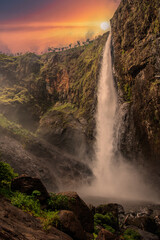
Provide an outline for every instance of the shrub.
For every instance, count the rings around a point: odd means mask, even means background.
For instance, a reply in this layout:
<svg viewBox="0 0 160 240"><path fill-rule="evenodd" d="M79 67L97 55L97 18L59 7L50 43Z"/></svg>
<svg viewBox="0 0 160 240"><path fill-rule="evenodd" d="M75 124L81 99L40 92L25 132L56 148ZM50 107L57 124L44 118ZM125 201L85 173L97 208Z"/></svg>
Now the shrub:
<svg viewBox="0 0 160 240"><path fill-rule="evenodd" d="M54 194L52 192L50 199L48 201L48 205L50 209L55 211L60 210L68 210L69 208L69 200L67 196L60 195Z"/></svg>
<svg viewBox="0 0 160 240"><path fill-rule="evenodd" d="M98 225L107 230L113 233L115 233L115 228L117 227L117 223L116 219L113 215L112 213L108 213L104 215L97 213L94 216L94 223L95 233L98 234L99 230L97 226L98 226Z"/></svg>
<svg viewBox="0 0 160 240"><path fill-rule="evenodd" d="M13 168L8 164L0 161L0 186L2 186L4 182L8 183L12 181L11 180L17 176L19 175L15 174Z"/></svg>
<svg viewBox="0 0 160 240"><path fill-rule="evenodd" d="M133 230L128 228L127 231L126 229L123 235L123 238L121 239L128 240L140 240L141 238L141 237L138 232L137 232Z"/></svg>
<svg viewBox="0 0 160 240"><path fill-rule="evenodd" d="M51 226L60 227L60 222L58 214L60 212L56 211L45 211L47 212L43 212L43 220L41 220L43 225L44 230L49 230Z"/></svg>
<svg viewBox="0 0 160 240"><path fill-rule="evenodd" d="M14 172L14 171L9 164L5 163L0 161L0 194L5 196L9 198L10 197L12 193L11 192L11 180L19 175L15 173Z"/></svg>
<svg viewBox="0 0 160 240"><path fill-rule="evenodd" d="M20 208L25 211L30 212L35 216L41 216L42 211L41 209L39 200L36 199L34 195L27 195L23 193L19 192L14 192L12 197L11 198L11 203L15 206L19 208Z"/></svg>

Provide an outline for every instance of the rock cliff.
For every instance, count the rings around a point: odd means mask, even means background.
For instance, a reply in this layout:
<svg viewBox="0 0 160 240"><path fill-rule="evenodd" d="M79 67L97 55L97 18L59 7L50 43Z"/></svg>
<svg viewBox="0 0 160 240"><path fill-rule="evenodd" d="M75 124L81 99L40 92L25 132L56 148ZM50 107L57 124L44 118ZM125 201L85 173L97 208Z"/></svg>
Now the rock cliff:
<svg viewBox="0 0 160 240"><path fill-rule="evenodd" d="M146 162L156 166L159 165L160 151L160 71L160 4L159 0L154 0L150 1L146 0L122 0L111 21L112 37L112 47L114 71L114 76L117 83L117 86L121 108L121 116L123 119L124 125L121 126L121 132L119 142L119 148L125 156L139 159L144 158Z"/></svg>
<svg viewBox="0 0 160 240"><path fill-rule="evenodd" d="M20 56L7 56L0 53L0 146L1 160L6 161L19 173L23 173L41 178L49 189L56 190L58 185L61 189L68 185L72 188L78 182L81 184L93 175L87 164L91 161L92 139L94 139L95 115L97 96L97 84L101 58L108 33L85 45L59 52L51 52L40 56L30 52Z"/></svg>

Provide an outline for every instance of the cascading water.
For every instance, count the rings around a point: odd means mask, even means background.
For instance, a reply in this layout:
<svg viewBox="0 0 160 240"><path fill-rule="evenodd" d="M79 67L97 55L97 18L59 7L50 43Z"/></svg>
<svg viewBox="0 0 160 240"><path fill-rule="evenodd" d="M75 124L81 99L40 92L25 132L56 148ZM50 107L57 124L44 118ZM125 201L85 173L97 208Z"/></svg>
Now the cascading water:
<svg viewBox="0 0 160 240"><path fill-rule="evenodd" d="M83 188L82 193L87 192L88 195L91 195L105 197L121 198L139 200L151 200L156 199L155 193L151 191L149 187L145 185L144 181L137 169L130 164L123 160L119 153L118 159L114 152L114 146L116 146L118 142L117 138L118 134L114 134L116 126L115 121L115 116L118 112L118 108L117 93L114 86L112 71L111 48L111 33L110 33L104 49L103 57L100 76L98 87L98 99L96 119L96 133L95 154L96 158L94 162L93 171L95 178L91 186Z"/></svg>
<svg viewBox="0 0 160 240"><path fill-rule="evenodd" d="M97 182L101 187L101 180L104 179L109 183L110 181L110 171L108 171L110 168L112 163L111 161L113 157L113 139L114 121L117 103L117 97L114 85L112 73L111 56L110 46L111 44L111 34L110 34L107 41L105 46L102 64L99 82L98 91L98 102L97 107L96 126L97 130L96 143L96 158L97 162L96 167L94 171L97 181Z"/></svg>

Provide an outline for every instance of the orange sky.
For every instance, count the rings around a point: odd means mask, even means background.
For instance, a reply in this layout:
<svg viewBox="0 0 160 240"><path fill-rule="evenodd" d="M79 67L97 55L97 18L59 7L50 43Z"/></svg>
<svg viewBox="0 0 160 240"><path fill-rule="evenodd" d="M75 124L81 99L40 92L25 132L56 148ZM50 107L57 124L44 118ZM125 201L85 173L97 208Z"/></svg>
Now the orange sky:
<svg viewBox="0 0 160 240"><path fill-rule="evenodd" d="M38 5L36 5L36 0L34 0L34 7L31 0L16 0L14 5L10 7L10 1L6 2L0 8L0 51L16 52L35 51L39 53L46 50L50 46L56 47L59 46L65 46L71 43L76 43L77 40L83 41L87 38L93 38L97 35L105 33L100 27L101 22L107 22L113 15L120 1L121 0L83 0L79 1L73 0L39 0ZM33 7L31 9L29 4ZM23 1L25 2L20 5Z"/></svg>

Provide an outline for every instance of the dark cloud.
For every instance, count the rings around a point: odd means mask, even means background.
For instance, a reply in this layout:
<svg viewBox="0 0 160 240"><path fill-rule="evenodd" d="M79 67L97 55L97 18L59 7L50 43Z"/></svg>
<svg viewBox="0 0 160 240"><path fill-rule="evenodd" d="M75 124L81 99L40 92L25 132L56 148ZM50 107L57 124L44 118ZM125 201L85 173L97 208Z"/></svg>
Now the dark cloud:
<svg viewBox="0 0 160 240"><path fill-rule="evenodd" d="M14 18L14 19L24 17L25 15L33 13L33 12L43 8L44 7L51 3L58 0L0 0L0 21L7 21Z"/></svg>

